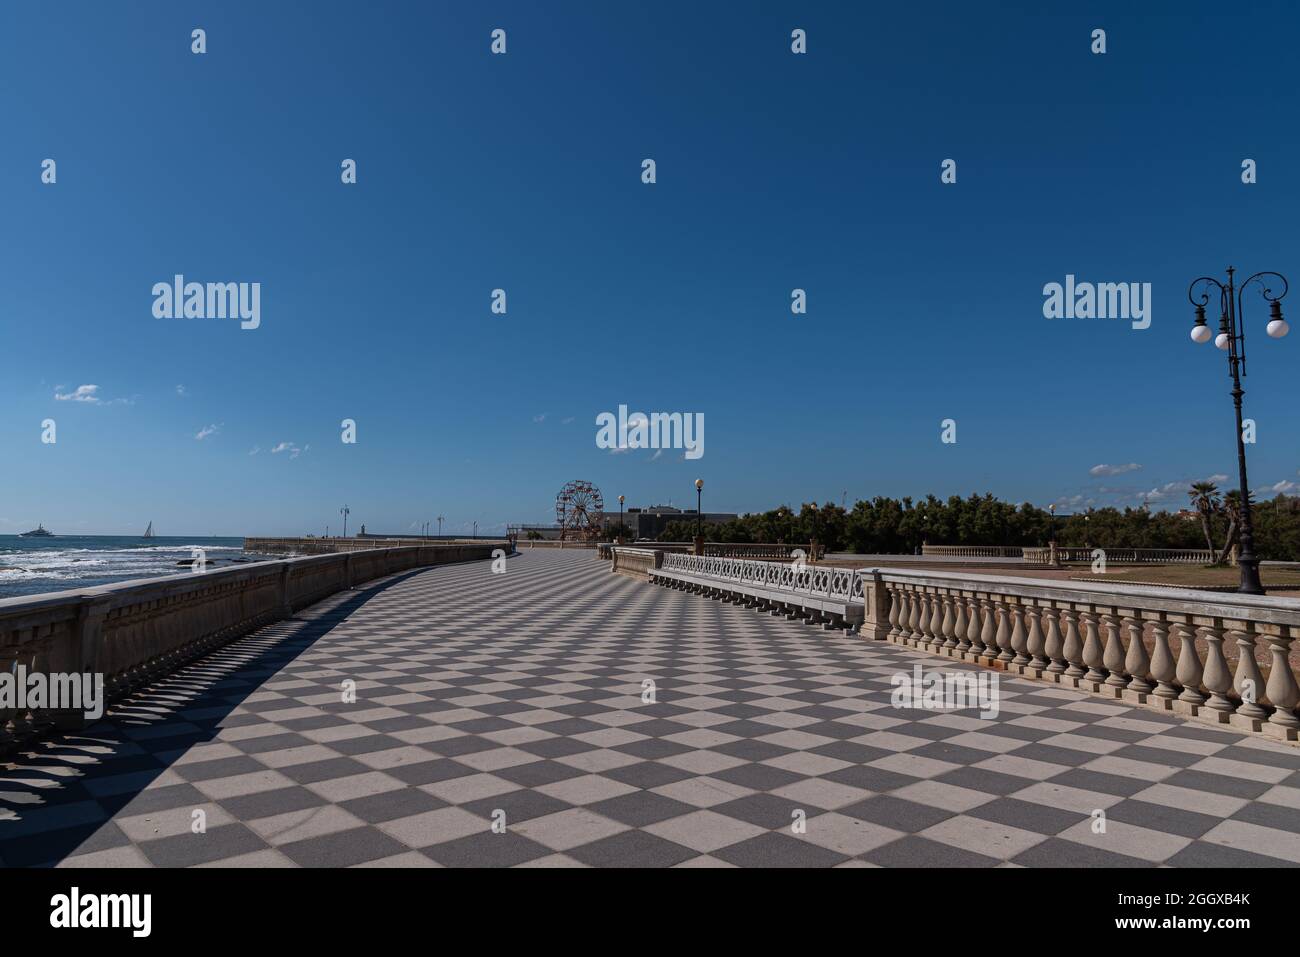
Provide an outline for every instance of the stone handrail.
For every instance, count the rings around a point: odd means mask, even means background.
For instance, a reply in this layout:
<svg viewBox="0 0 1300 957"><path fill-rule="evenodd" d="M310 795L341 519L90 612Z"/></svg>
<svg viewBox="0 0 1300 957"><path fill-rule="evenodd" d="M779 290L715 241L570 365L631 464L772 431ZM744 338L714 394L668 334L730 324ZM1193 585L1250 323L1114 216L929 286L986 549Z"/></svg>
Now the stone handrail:
<svg viewBox="0 0 1300 957"><path fill-rule="evenodd" d="M611 571L648 580L650 570L661 567L665 555L664 551L631 546L612 546L612 555Z"/></svg>
<svg viewBox="0 0 1300 957"><path fill-rule="evenodd" d="M878 568L861 570L865 591L876 593L861 631L869 637L886 639L1157 708L1294 740L1300 727L1300 689L1290 661L1290 646L1300 632L1300 600L1104 583L1051 583L1038 579ZM1266 646L1270 666L1266 683L1257 654L1260 638ZM1235 660L1235 671L1230 669L1226 647Z"/></svg>
<svg viewBox="0 0 1300 957"><path fill-rule="evenodd" d="M107 698L114 699L169 672L194 657L337 592L392 573L423 566L489 559L500 542L464 545L437 544L352 551L341 554L274 560L102 586L0 600L0 673L11 673L21 664L28 675L102 674ZM75 728L82 724L80 711L32 711L0 706L0 751L44 727Z"/></svg>
<svg viewBox="0 0 1300 957"><path fill-rule="evenodd" d="M1019 558L1022 554L1022 548L1018 546L951 546L922 544L922 555L945 556L951 557L1010 558Z"/></svg>
<svg viewBox="0 0 1300 957"><path fill-rule="evenodd" d="M298 555L330 554L398 547L430 547L447 545L482 544L509 549L510 543L507 539L498 540L450 541L444 539L400 538L385 539L369 536L364 538L341 538L244 537L244 551L252 553Z"/></svg>
<svg viewBox="0 0 1300 957"><path fill-rule="evenodd" d="M1212 564L1215 554L1207 549L1163 549L1083 547L1070 547L1056 546L1056 560L1061 563L1089 564L1094 561L1094 551L1104 552L1106 564ZM1022 550L1025 561L1032 564L1051 564L1051 547L1027 547Z"/></svg>
<svg viewBox="0 0 1300 957"><path fill-rule="evenodd" d="M666 554L662 563L663 569L687 573L696 577L740 584L752 584L776 591L787 591L793 594L829 598L850 602L859 602L863 599L862 580L854 569L769 561L675 554Z"/></svg>

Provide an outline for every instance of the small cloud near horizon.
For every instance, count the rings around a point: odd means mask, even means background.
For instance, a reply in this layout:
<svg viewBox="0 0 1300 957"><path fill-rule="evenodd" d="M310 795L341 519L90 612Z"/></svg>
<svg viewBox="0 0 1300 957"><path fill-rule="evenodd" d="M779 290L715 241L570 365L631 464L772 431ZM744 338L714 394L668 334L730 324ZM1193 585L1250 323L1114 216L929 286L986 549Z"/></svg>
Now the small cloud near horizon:
<svg viewBox="0 0 1300 957"><path fill-rule="evenodd" d="M222 424L212 424L201 429L194 436L195 440L201 441L211 436L220 432Z"/></svg>
<svg viewBox="0 0 1300 957"><path fill-rule="evenodd" d="M1132 462L1119 465L1099 464L1089 469L1089 474L1094 477L1107 477L1120 475L1139 470L1144 467L1140 464Z"/></svg>

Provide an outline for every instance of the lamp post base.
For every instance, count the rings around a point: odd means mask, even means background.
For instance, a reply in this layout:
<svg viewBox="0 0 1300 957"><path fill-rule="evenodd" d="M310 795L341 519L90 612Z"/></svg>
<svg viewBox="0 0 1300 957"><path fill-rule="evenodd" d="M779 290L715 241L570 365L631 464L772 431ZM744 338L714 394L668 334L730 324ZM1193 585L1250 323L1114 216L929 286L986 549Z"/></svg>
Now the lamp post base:
<svg viewBox="0 0 1300 957"><path fill-rule="evenodd" d="M1258 564L1258 559L1252 558L1239 558L1240 576L1240 585L1236 592L1244 594L1261 595L1266 593L1259 577Z"/></svg>

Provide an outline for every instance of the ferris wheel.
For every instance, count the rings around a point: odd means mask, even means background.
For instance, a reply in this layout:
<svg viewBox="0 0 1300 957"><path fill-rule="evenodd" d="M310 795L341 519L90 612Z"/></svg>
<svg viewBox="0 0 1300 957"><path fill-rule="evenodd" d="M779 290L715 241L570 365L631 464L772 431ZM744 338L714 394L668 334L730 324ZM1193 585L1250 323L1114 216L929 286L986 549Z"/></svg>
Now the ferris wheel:
<svg viewBox="0 0 1300 957"><path fill-rule="evenodd" d="M597 537L600 531L600 524L604 509L603 497L600 490L588 481L576 480L566 483L556 498L556 520L561 529L561 539Z"/></svg>

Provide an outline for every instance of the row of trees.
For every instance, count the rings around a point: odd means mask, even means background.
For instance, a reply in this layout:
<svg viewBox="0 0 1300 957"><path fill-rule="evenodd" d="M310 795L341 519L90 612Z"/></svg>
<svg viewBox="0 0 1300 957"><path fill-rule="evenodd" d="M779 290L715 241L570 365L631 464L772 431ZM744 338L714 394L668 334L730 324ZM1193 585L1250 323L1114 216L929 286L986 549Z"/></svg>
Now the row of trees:
<svg viewBox="0 0 1300 957"><path fill-rule="evenodd" d="M1047 509L1002 502L990 494L939 499L932 495L920 501L882 497L856 502L849 511L835 504L804 503L797 512L784 505L771 511L747 515L725 523L706 523L704 534L709 541L806 543L814 538L828 550L873 554L913 554L925 543L948 545L1046 545L1053 535L1062 546L1161 548L1209 548L1225 556L1237 539L1240 508L1237 493L1218 494L1217 489L1199 484L1188 491L1194 516L1138 508L1105 508L1054 518ZM1269 560L1300 560L1300 497L1278 495L1274 500L1252 505L1257 556ZM688 519L670 523L659 538L664 541L691 541L696 533L696 522Z"/></svg>

